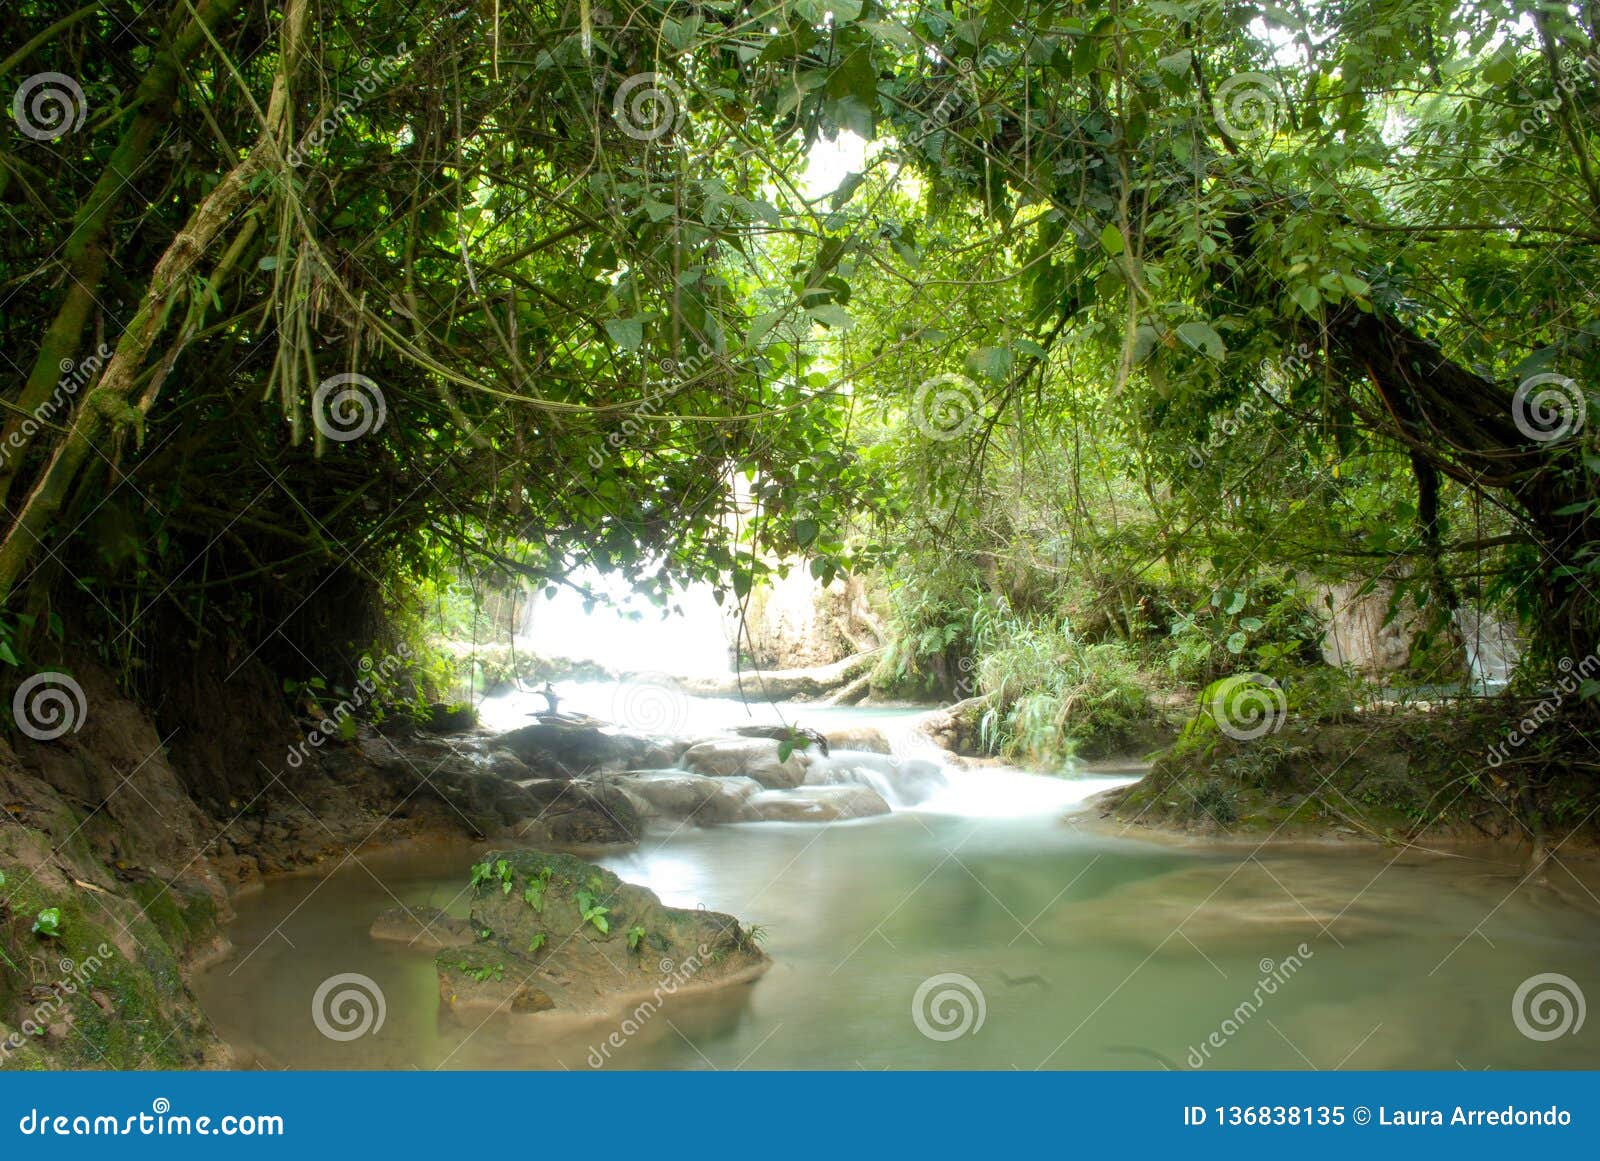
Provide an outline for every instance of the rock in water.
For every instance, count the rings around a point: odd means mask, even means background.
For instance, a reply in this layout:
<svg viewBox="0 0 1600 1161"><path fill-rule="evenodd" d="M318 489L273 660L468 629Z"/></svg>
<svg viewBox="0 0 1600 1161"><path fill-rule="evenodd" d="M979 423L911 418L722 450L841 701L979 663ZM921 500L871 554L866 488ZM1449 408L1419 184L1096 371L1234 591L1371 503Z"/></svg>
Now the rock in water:
<svg viewBox="0 0 1600 1161"><path fill-rule="evenodd" d="M615 786L642 799L651 811L674 818L688 819L702 825L750 821L758 817L747 805L750 798L762 790L761 785L752 779L734 776L714 777L677 770L662 771L638 771L615 776Z"/></svg>
<svg viewBox="0 0 1600 1161"><path fill-rule="evenodd" d="M790 742L795 744L796 748L813 748L824 757L829 755L829 739L821 733L813 729L795 726L771 725L751 725L736 728L733 732L741 737L763 738L780 742Z"/></svg>
<svg viewBox="0 0 1600 1161"><path fill-rule="evenodd" d="M792 789L804 781L808 763L803 751L792 752L783 760L779 759L780 743L770 739L737 737L704 741L689 748L682 758L682 765L692 772L717 777L739 776L752 778L769 789Z"/></svg>
<svg viewBox="0 0 1600 1161"><path fill-rule="evenodd" d="M881 795L869 787L857 785L805 786L791 791L766 791L752 797L746 805L760 821L829 822L868 817L891 813L891 808Z"/></svg>
<svg viewBox="0 0 1600 1161"><path fill-rule="evenodd" d="M476 938L468 922L450 916L439 908L395 906L381 913L373 922L368 934L375 940L397 942L418 950L436 951L442 948L461 947L473 944Z"/></svg>
<svg viewBox="0 0 1600 1161"><path fill-rule="evenodd" d="M622 882L615 873L569 855L535 850L490 851L472 870L471 928L488 936L470 947L444 949L436 957L442 1010L476 1024L488 1015L598 1021L616 1017L643 1001L659 1005L666 997L749 983L771 966L751 932L730 915L703 910L665 907L651 890Z"/></svg>
<svg viewBox="0 0 1600 1161"><path fill-rule="evenodd" d="M587 774L673 766L688 744L676 739L638 734L596 723L591 720L571 721L549 715L540 715L540 721L497 737L495 745L510 751L542 777L579 777Z"/></svg>

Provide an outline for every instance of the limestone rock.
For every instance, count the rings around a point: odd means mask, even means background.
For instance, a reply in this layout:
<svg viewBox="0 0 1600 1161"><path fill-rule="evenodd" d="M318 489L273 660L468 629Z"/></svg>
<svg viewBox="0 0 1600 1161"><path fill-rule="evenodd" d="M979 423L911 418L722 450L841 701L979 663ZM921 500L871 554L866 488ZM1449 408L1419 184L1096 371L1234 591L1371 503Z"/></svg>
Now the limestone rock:
<svg viewBox="0 0 1600 1161"><path fill-rule="evenodd" d="M665 907L651 890L622 882L613 872L569 855L526 849L488 852L473 870L471 925L488 938L472 947L445 949L436 957L443 1011L474 1023L492 1013L507 1018L604 1020L612 1017L646 995L656 997L745 983L759 977L770 964L751 933L732 916L706 910Z"/></svg>
<svg viewBox="0 0 1600 1161"><path fill-rule="evenodd" d="M749 799L762 790L761 784L750 778L736 776L715 777L678 770L629 772L616 778L616 786L645 801L653 812L675 818L689 819L704 825L745 821L755 818L748 806Z"/></svg>
<svg viewBox="0 0 1600 1161"><path fill-rule="evenodd" d="M682 763L689 771L714 777L748 777L771 789L788 789L798 786L804 781L808 764L807 756L798 750L783 760L779 759L780 742L771 739L734 737L700 742L689 748L682 756Z"/></svg>
<svg viewBox="0 0 1600 1161"><path fill-rule="evenodd" d="M450 916L440 909L432 907L409 908L397 906L380 913L369 930L370 937L376 940L401 943L413 948L434 951L444 948L467 946L475 942L475 936L468 921Z"/></svg>
<svg viewBox="0 0 1600 1161"><path fill-rule="evenodd" d="M809 786L787 791L765 791L752 797L747 805L761 821L826 822L861 818L890 813L890 807L880 794L868 787L856 785L837 785L833 786Z"/></svg>

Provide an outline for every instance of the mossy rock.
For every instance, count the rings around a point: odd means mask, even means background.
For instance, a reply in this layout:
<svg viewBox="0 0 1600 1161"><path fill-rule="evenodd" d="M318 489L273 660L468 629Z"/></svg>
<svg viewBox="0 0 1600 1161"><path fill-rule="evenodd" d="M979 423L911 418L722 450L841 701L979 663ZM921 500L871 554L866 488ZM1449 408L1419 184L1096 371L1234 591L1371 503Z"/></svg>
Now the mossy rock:
<svg viewBox="0 0 1600 1161"><path fill-rule="evenodd" d="M470 948L445 949L437 957L442 1001L449 1012L480 1011L485 1007L511 1015L544 1014L601 1019L614 1013L623 1001L645 995L697 991L752 981L770 966L751 933L732 916L707 910L668 908L648 889L623 882L614 872L565 853L534 850L489 851L473 869L471 924L484 940Z"/></svg>

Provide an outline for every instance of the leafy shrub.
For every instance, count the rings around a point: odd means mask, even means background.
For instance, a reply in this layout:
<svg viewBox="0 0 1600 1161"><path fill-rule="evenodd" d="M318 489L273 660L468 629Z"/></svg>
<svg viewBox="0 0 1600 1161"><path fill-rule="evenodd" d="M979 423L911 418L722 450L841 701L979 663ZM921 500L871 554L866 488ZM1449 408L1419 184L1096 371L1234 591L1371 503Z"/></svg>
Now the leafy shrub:
<svg viewBox="0 0 1600 1161"><path fill-rule="evenodd" d="M1148 697L1128 648L1120 642L1087 643L1079 639L1064 621L1045 623L999 618L1004 623L985 625L985 638L997 642L982 655L977 664L978 686L991 702L982 724L983 741L992 752L1038 764L1057 765L1070 757L1077 742L1126 729L1149 715Z"/></svg>

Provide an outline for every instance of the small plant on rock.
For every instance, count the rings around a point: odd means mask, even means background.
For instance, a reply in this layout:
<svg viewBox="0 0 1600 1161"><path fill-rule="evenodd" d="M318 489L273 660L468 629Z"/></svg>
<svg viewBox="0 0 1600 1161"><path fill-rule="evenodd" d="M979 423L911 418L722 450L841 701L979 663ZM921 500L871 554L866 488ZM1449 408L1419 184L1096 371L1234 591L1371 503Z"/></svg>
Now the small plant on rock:
<svg viewBox="0 0 1600 1161"><path fill-rule="evenodd" d="M534 911L542 913L546 893L552 874L552 869L547 866L541 870L538 876L530 879L523 893L523 899Z"/></svg>
<svg viewBox="0 0 1600 1161"><path fill-rule="evenodd" d="M602 934L609 934L609 922L606 917L610 909L599 904L592 893L588 891L579 891L575 895L583 921L590 923Z"/></svg>
<svg viewBox="0 0 1600 1161"><path fill-rule="evenodd" d="M59 937L61 930L61 923L60 912L58 908L52 907L41 910L36 917L32 927L33 932L42 936L54 938Z"/></svg>

